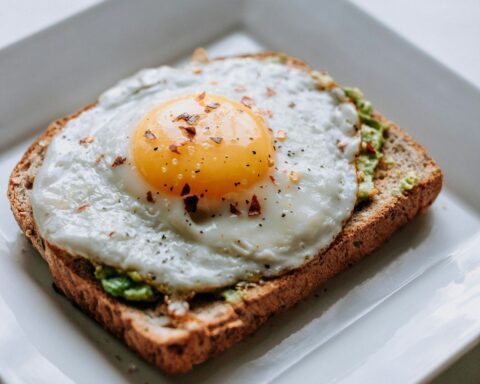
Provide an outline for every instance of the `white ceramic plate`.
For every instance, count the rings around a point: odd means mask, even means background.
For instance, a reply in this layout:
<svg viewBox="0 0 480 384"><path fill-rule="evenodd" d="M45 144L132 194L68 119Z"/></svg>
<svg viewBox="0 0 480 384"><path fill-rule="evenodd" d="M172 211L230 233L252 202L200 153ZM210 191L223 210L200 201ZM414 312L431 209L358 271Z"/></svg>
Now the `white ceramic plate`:
<svg viewBox="0 0 480 384"><path fill-rule="evenodd" d="M403 383L427 380L477 342L480 335L480 222L478 129L480 92L346 2L300 0L294 3L286 0L238 1L207 0L200 3L192 0L160 2L153 1L131 2L125 0L103 4L0 52L0 88L0 105L2 149L0 156L0 190L5 190L9 173L33 136L33 127L44 128L47 121L76 110L117 79L144 66L176 61L195 46L210 41L212 55L254 51L265 48L282 50L305 59L315 67L328 69L340 83L360 86L379 109L427 146L446 173L445 189L431 209L394 235L380 250L321 288L316 295L267 323L257 334L187 374L169 377L141 361L136 355L53 291L47 266L21 236L3 195L0 204L0 383L118 383L277 382L394 382ZM21 135L28 135L27 141L19 142ZM18 145L5 147L16 139Z"/></svg>

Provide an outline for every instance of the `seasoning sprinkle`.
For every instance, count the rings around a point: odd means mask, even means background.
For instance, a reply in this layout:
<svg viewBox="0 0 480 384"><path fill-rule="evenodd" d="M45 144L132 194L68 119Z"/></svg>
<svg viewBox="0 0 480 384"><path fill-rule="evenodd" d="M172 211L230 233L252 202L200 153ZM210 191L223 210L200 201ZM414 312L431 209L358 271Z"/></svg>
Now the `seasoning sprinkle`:
<svg viewBox="0 0 480 384"><path fill-rule="evenodd" d="M155 134L149 129L147 129L144 133L144 137L150 140L156 139L157 138Z"/></svg>
<svg viewBox="0 0 480 384"><path fill-rule="evenodd" d="M196 98L196 101L199 102L203 101L206 95L206 93L204 90L203 92L199 94Z"/></svg>
<svg viewBox="0 0 480 384"><path fill-rule="evenodd" d="M190 192L190 187L188 183L186 183L182 189L181 194L179 195L183 196L188 195Z"/></svg>
<svg viewBox="0 0 480 384"><path fill-rule="evenodd" d="M104 154L100 154L96 160L95 163L98 164L102 161L104 160L105 156Z"/></svg>
<svg viewBox="0 0 480 384"><path fill-rule="evenodd" d="M254 194L252 197L250 206L248 212L248 216L253 217L257 216L261 214L261 208L260 204L256 195Z"/></svg>
<svg viewBox="0 0 480 384"><path fill-rule="evenodd" d="M251 97L247 96L243 96L240 102L245 106L249 108L253 108L251 107L255 105L255 102Z"/></svg>
<svg viewBox="0 0 480 384"><path fill-rule="evenodd" d="M221 137L210 137L210 141L211 140L217 144L220 144L222 142L223 138Z"/></svg>
<svg viewBox="0 0 480 384"><path fill-rule="evenodd" d="M176 144L172 144L170 145L169 146L169 150L174 153L180 154L179 150L178 152L178 146Z"/></svg>
<svg viewBox="0 0 480 384"><path fill-rule="evenodd" d="M111 163L112 168L115 168L125 163L127 157L117 156L114 160L112 164Z"/></svg>
<svg viewBox="0 0 480 384"><path fill-rule="evenodd" d="M90 204L88 203L83 203L77 207L76 212L83 212L86 208L90 207Z"/></svg>
<svg viewBox="0 0 480 384"><path fill-rule="evenodd" d="M87 136L79 140L79 144L84 145L93 143L95 141L95 137L93 136Z"/></svg>
<svg viewBox="0 0 480 384"><path fill-rule="evenodd" d="M183 134L190 140L191 140L195 137L196 133L196 128L192 126L181 126L179 127Z"/></svg>
<svg viewBox="0 0 480 384"><path fill-rule="evenodd" d="M372 154L376 154L376 150L370 142L367 142L366 144L366 148L367 152Z"/></svg>
<svg viewBox="0 0 480 384"><path fill-rule="evenodd" d="M241 213L238 209L234 204L230 204L230 212L235 215L237 216L241 215Z"/></svg>
<svg viewBox="0 0 480 384"><path fill-rule="evenodd" d="M220 106L220 103L216 102L212 102L208 104L207 104L204 110L205 110L206 113L208 113L217 108Z"/></svg>
<svg viewBox="0 0 480 384"><path fill-rule="evenodd" d="M153 195L151 191L147 191L146 196L147 201L151 203L154 203L155 201L153 197Z"/></svg>
<svg viewBox="0 0 480 384"><path fill-rule="evenodd" d="M269 87L267 87L266 90L266 94L268 97L272 97L276 95L278 93L275 90Z"/></svg>
<svg viewBox="0 0 480 384"><path fill-rule="evenodd" d="M184 198L184 202L185 210L190 213L192 213L196 212L199 199L196 195L190 195L192 196L187 196Z"/></svg>

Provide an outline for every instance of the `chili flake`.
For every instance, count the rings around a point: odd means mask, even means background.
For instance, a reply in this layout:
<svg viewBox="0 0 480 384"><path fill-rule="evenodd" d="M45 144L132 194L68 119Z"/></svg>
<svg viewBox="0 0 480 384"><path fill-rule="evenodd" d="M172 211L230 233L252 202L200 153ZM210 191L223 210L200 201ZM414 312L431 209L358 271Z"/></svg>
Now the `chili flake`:
<svg viewBox="0 0 480 384"><path fill-rule="evenodd" d="M147 129L144 133L144 137L150 140L156 139L157 138L155 134L149 129Z"/></svg>
<svg viewBox="0 0 480 384"><path fill-rule="evenodd" d="M183 188L180 195L183 196L188 195L190 192L190 187L188 183L186 183Z"/></svg>
<svg viewBox="0 0 480 384"><path fill-rule="evenodd" d="M79 144L84 145L93 143L95 141L95 137L93 136L87 136L79 140Z"/></svg>
<svg viewBox="0 0 480 384"><path fill-rule="evenodd" d="M212 103L207 104L205 108L205 112L208 113L217 108L220 106L220 103L216 102L212 102Z"/></svg>
<svg viewBox="0 0 480 384"><path fill-rule="evenodd" d="M153 195L151 191L147 191L146 196L147 201L151 203L154 203L155 201L153 197Z"/></svg>
<svg viewBox="0 0 480 384"><path fill-rule="evenodd" d="M192 126L181 126L178 128L180 128L185 136L190 140L191 140L195 137L196 133L196 128Z"/></svg>
<svg viewBox="0 0 480 384"><path fill-rule="evenodd" d="M204 90L203 92L199 94L196 98L196 101L199 102L203 101L206 95L206 93Z"/></svg>
<svg viewBox="0 0 480 384"><path fill-rule="evenodd" d="M187 196L183 199L184 201L185 210L190 213L192 213L196 212L199 199L196 195L190 195L192 196Z"/></svg>
<svg viewBox="0 0 480 384"><path fill-rule="evenodd" d="M247 96L243 96L240 102L245 106L251 109L255 104L255 102L251 97Z"/></svg>
<svg viewBox="0 0 480 384"><path fill-rule="evenodd" d="M241 215L241 213L238 209L234 204L230 204L230 212L235 215L237 216Z"/></svg>
<svg viewBox="0 0 480 384"><path fill-rule="evenodd" d="M112 164L111 163L112 168L115 168L125 163L127 157L117 156L114 160Z"/></svg>
<svg viewBox="0 0 480 384"><path fill-rule="evenodd" d="M248 212L248 216L253 217L257 216L261 214L261 208L260 204L256 195L254 194L252 197L250 206Z"/></svg>
<svg viewBox="0 0 480 384"><path fill-rule="evenodd" d="M271 88L267 87L266 90L266 94L268 97L272 97L276 95L277 93L276 91Z"/></svg>
<svg viewBox="0 0 480 384"><path fill-rule="evenodd" d="M80 206L78 206L76 210L77 212L81 212L85 210L86 208L90 207L90 204L86 203L81 204Z"/></svg>
<svg viewBox="0 0 480 384"><path fill-rule="evenodd" d="M376 150L373 145L369 142L366 143L366 148L367 152L372 154L376 154Z"/></svg>
<svg viewBox="0 0 480 384"><path fill-rule="evenodd" d="M174 153L180 154L179 150L178 152L178 146L176 144L172 144L170 145L169 146L169 150Z"/></svg>
<svg viewBox="0 0 480 384"><path fill-rule="evenodd" d="M209 138L217 144L220 144L222 142L223 138L221 137L211 137Z"/></svg>

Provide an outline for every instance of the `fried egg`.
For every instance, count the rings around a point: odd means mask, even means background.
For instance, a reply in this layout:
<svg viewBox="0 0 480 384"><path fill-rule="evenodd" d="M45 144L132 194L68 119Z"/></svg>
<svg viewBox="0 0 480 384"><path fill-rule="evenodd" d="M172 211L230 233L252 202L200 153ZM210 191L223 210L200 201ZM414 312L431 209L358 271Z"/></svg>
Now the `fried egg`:
<svg viewBox="0 0 480 384"><path fill-rule="evenodd" d="M70 121L52 141L35 181L31 194L34 217L41 235L51 244L97 263L139 273L165 292L206 291L261 277L272 277L299 266L329 246L350 216L355 205L358 185L355 164L360 140L355 127L359 119L354 105L341 96L341 89L319 90L314 79L308 71L276 62L251 58L229 58L205 63L195 63L180 69L165 66L144 70L122 81L101 95L97 104Z"/></svg>

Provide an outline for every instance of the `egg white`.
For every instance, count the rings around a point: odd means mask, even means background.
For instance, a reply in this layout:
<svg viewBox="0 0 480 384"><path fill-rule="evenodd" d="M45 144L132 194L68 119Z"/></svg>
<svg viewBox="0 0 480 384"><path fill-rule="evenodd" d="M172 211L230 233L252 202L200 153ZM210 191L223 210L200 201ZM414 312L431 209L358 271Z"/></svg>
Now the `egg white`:
<svg viewBox="0 0 480 384"><path fill-rule="evenodd" d="M354 208L357 190L355 159L359 149L359 138L354 127L358 118L354 105L338 98L341 89L318 91L313 79L303 70L271 62L240 58L233 58L202 65L202 73L193 73L190 67L179 69L166 67L144 70L116 85L101 96L97 105L69 122L60 134L53 139L43 164L37 175L31 194L34 216L41 235L49 242L61 248L99 263L154 276L156 283L171 290L184 291L203 291L229 285L256 276L273 276L300 265L327 247L339 232ZM271 110L271 117L265 116L266 123L273 131L284 130L287 135L287 140L277 142L276 167L272 174L275 184L268 178L246 192L229 195L226 200L205 208L208 214L193 218L186 212L182 199L155 193L155 204L145 200L146 192L153 189L141 179L130 159L130 137L138 123L151 109L175 96L204 92L226 96L239 102L244 95L255 99L255 111ZM245 213L253 193L257 196L263 213L256 217L232 215L229 210L229 202L238 202ZM117 156L126 156L126 163L115 168L111 166ZM96 138L92 143L81 145L78 141L88 136ZM298 182L294 182L287 176L293 170L298 176ZM267 95L267 88L273 89L276 95Z"/></svg>

